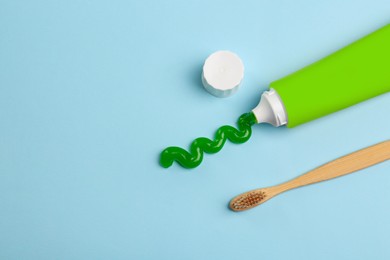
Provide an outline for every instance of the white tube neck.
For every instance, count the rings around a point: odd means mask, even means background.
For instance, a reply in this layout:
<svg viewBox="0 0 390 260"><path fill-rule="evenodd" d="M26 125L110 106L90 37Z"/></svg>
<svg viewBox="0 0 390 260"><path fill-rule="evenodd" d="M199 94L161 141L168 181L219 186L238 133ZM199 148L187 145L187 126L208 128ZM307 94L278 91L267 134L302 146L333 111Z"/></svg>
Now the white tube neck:
<svg viewBox="0 0 390 260"><path fill-rule="evenodd" d="M268 123L274 126L278 127L287 124L288 120L287 119L287 113L285 109L284 105L280 97L274 89L270 89L269 91L265 91L262 95L259 103L252 111L256 118L258 123Z"/></svg>

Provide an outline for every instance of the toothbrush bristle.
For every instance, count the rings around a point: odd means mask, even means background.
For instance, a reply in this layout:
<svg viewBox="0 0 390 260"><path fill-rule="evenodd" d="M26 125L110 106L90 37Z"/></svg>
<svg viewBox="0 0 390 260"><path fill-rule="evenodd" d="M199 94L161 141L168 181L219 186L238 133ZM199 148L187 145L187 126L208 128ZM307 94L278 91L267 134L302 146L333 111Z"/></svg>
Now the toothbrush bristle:
<svg viewBox="0 0 390 260"><path fill-rule="evenodd" d="M240 196L239 198L234 199L230 205L232 209L238 211L243 210L254 207L255 206L261 203L266 197L266 193L263 191L253 191Z"/></svg>

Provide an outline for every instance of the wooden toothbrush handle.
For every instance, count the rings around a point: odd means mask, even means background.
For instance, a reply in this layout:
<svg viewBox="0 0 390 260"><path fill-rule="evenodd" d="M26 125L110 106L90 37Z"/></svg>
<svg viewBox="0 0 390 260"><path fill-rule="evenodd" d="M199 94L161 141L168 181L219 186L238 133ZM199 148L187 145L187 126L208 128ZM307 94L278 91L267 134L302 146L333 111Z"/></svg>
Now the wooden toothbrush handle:
<svg viewBox="0 0 390 260"><path fill-rule="evenodd" d="M278 190L281 192L302 186L327 180L348 174L365 168L390 159L390 140L385 141L377 144L360 150L334 160L319 167L288 182L278 185Z"/></svg>

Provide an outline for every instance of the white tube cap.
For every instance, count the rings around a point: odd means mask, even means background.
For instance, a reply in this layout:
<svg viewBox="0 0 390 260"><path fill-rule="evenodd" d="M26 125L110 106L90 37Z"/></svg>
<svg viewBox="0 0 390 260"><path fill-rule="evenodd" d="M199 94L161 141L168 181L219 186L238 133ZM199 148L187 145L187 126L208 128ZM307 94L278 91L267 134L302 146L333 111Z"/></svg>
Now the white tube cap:
<svg viewBox="0 0 390 260"><path fill-rule="evenodd" d="M244 67L243 63L237 54L229 51L217 51L209 56L204 63L202 75L202 80L204 87L208 92L217 97L227 97L235 93L238 89L243 78L244 74Z"/></svg>

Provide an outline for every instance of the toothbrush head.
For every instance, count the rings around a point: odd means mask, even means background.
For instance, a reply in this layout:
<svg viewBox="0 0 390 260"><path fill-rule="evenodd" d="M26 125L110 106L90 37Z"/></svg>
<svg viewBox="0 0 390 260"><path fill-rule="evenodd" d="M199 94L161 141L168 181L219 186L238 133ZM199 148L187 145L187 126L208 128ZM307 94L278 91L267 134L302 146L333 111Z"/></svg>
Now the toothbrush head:
<svg viewBox="0 0 390 260"><path fill-rule="evenodd" d="M266 200L267 196L266 192L261 189L260 190L256 190L250 191L233 198L229 204L230 209L234 211L241 211L253 208L253 207L257 206L262 203Z"/></svg>

